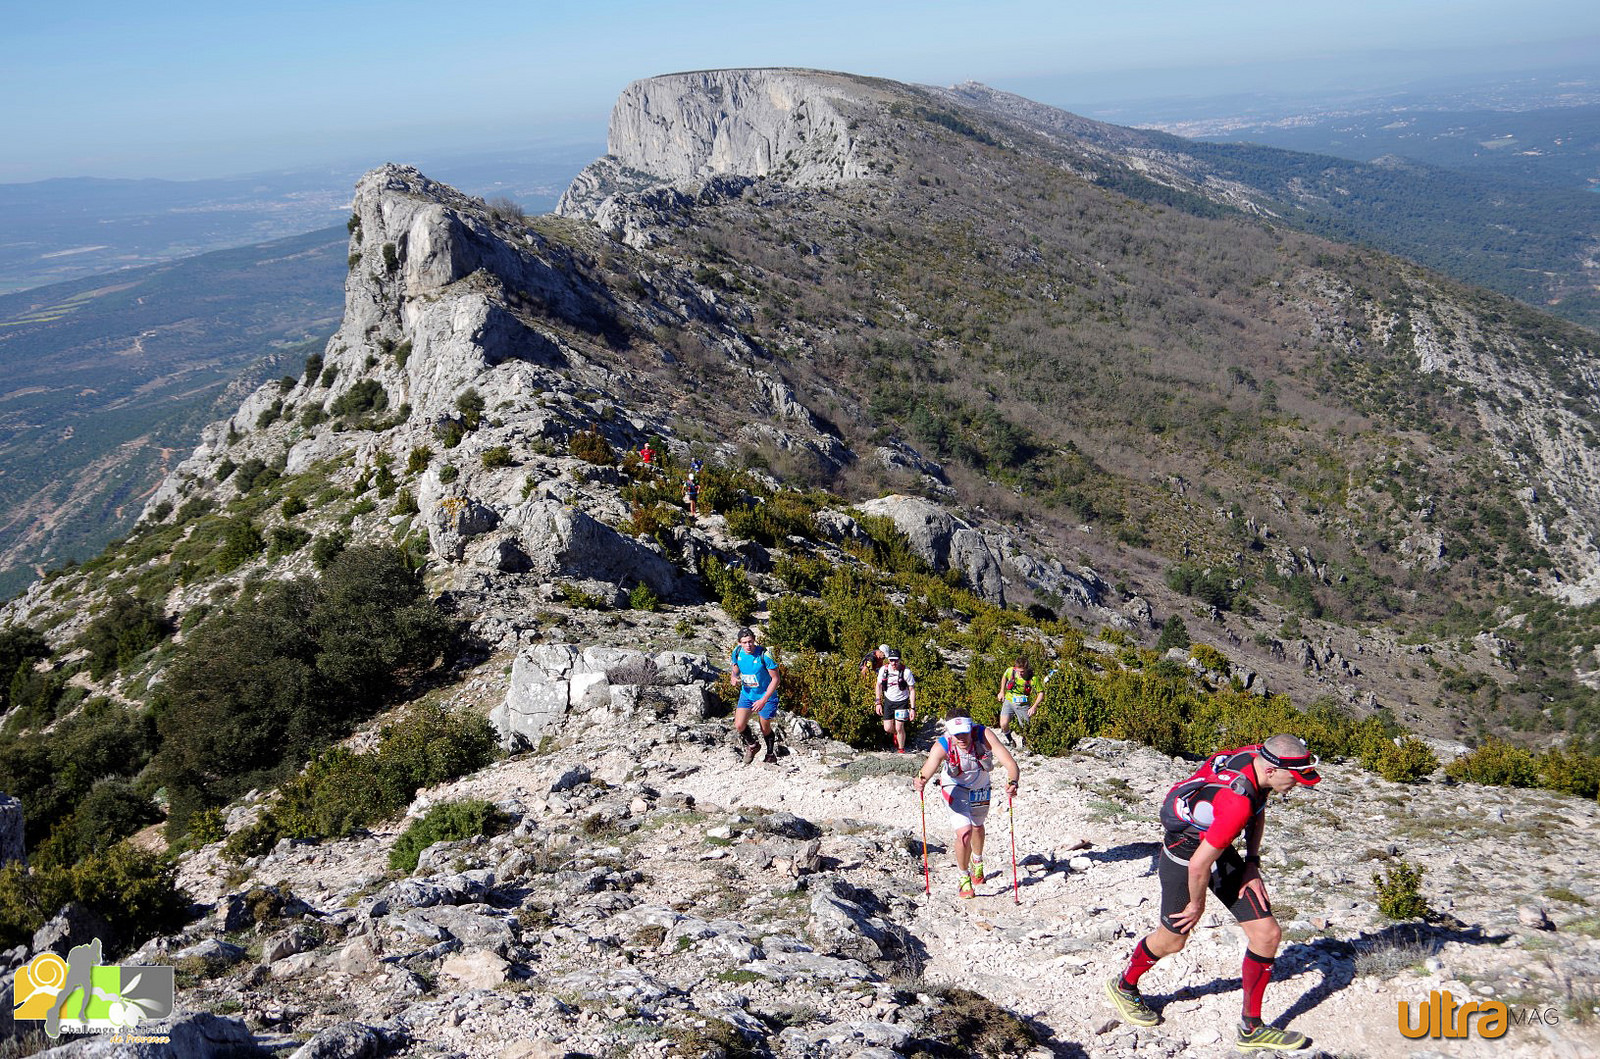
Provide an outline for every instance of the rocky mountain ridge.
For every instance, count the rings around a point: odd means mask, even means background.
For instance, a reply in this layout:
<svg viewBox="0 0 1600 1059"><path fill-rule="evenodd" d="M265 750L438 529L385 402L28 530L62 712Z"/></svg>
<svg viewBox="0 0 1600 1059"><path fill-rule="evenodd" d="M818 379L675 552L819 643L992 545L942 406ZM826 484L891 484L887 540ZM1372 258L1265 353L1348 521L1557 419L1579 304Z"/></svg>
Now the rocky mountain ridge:
<svg viewBox="0 0 1600 1059"><path fill-rule="evenodd" d="M579 178L561 217L522 219L395 165L373 171L356 189L345 319L321 358L213 426L149 505L141 532L102 562L38 584L4 613L69 649L101 599L136 590L185 620L317 567L317 543L396 543L426 570L428 589L467 627L466 648L437 697L493 717L511 759L421 796L412 812L459 797L489 797L513 822L506 834L431 848L403 879L380 868L397 835L388 825L331 842L284 841L233 866L216 842L183 856L180 875L209 917L135 956L182 966L188 1031L217 1051L250 1035L303 1058L387 1051L446 1055L701 1054L1224 1054L1232 1000L1225 982L1238 953L1231 934L1211 931L1153 982L1170 993L1168 1028L1133 1032L1097 1009L1098 988L1152 916L1150 802L1185 766L1153 751L1087 739L1075 758L1029 758L1017 832L1024 902L1009 904L996 886L976 905L917 895L908 760L848 749L805 718L788 718L783 765L737 771L724 721L710 719L735 621L717 580L732 578L764 626L798 590L778 567L865 570L876 517L921 565L1006 613L1088 629L1084 650L1138 665L1161 617L1185 613L1222 670L1178 650L1178 678L1211 689L1325 695L1358 712L1391 706L1408 721L1443 681L1422 671L1437 651L1465 676L1501 680L1516 662L1505 640L1405 644L1397 630L1342 626L1265 597L1246 615L1227 596L1249 562L1326 591L1348 578L1312 527L1357 538L1373 529L1360 505L1381 505L1405 564L1459 563L1439 524L1453 458L1483 463L1483 478L1556 493L1569 548L1560 584L1589 584L1579 540L1595 514L1583 482L1550 477L1546 459L1582 465L1583 370L1531 383L1533 341L1461 309L1446 284L1364 259L1366 292L1314 255L1262 266L1290 236L1251 228L1115 228L1111 216L1167 216L1112 196L938 93L791 70L676 75L629 91L620 125L649 141ZM1285 806L1271 859L1291 937L1275 1009L1334 1049L1394 1054L1393 1003L1440 987L1560 1011L1562 1020L1451 1054L1588 1054L1596 990L1594 804L1549 794L1430 783L1400 787L1337 764L1319 794ZM1212 394L1229 378L1262 432L1223 438L1246 406L1195 406L1214 443L1187 450L1176 419L1122 423L1149 434L1144 447L1092 442L1093 406L1059 426L1011 394L1057 347L1040 343L1003 374L1002 321L941 316L978 311L980 280L1002 271L1088 328L1115 317L1146 338L1124 270L1202 231L1247 242L1216 251L1256 281L1145 307L1192 317L1190 335L1280 339L1234 372L1137 351L1095 386L1130 386L1139 360L1181 392ZM1472 403L1410 405L1400 432L1381 401L1345 406L1312 391L1341 356L1378 397L1398 400L1378 368L1401 334L1434 371L1471 355ZM1108 240L1093 253L961 231L1020 185ZM1367 889L1370 874L1403 854L1423 862L1437 915L1427 927L1385 925ZM934 627L972 620L963 602L864 581L847 607L884 603ZM691 520L666 489L699 457L732 493ZM155 649L97 684L131 702L158 685L168 656ZM1292 492L1229 446L1337 472ZM1434 449L1433 414L1460 433L1510 434L1519 464L1485 448ZM1219 606L1169 584L1165 573L1184 565L1226 569ZM896 401L908 393L989 402L991 413ZM1313 442L1324 423L1353 440L1344 466ZM272 803L258 793L225 814L237 835ZM646 468L629 452L656 437L671 466ZM976 654L917 643L954 673ZM907 259L948 287L923 290ZM869 299L839 285L846 268Z"/></svg>

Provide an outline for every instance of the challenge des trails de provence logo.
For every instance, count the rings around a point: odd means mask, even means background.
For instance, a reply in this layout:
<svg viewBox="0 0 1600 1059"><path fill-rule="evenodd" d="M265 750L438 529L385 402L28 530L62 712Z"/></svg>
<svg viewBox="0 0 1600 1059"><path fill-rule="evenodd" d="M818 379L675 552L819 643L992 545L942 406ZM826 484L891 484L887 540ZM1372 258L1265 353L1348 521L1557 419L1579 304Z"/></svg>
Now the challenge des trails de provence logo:
<svg viewBox="0 0 1600 1059"><path fill-rule="evenodd" d="M41 953L16 971L14 979L14 1020L44 1020L46 1035L57 1038L63 1031L73 1033L108 1031L118 1034L145 1019L160 1019L171 1015L175 998L174 967L101 965L101 941L97 940L71 949L67 960L52 952Z"/></svg>

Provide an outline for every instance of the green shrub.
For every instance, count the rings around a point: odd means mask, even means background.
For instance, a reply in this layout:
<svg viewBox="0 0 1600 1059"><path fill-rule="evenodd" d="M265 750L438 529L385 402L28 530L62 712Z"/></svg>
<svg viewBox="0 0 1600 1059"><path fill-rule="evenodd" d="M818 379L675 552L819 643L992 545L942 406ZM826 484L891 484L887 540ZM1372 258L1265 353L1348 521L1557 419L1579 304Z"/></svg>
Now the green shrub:
<svg viewBox="0 0 1600 1059"><path fill-rule="evenodd" d="M1386 866L1382 875L1374 872L1372 879L1375 887L1378 910L1381 915L1394 920L1421 919L1431 914L1431 910L1419 888L1425 869L1408 863L1402 858Z"/></svg>
<svg viewBox="0 0 1600 1059"><path fill-rule="evenodd" d="M1206 670L1225 674L1229 671L1231 664L1226 655L1216 648L1207 644L1195 644L1190 649L1190 657L1199 663Z"/></svg>
<svg viewBox="0 0 1600 1059"><path fill-rule="evenodd" d="M1224 611L1235 609L1237 604L1242 600L1243 590L1234 588L1233 580L1226 571L1208 568L1203 569L1191 563L1180 563L1168 569L1165 579L1170 588Z"/></svg>
<svg viewBox="0 0 1600 1059"><path fill-rule="evenodd" d="M281 512L285 518L294 518L308 510L308 502L298 494L292 494L284 498L281 507Z"/></svg>
<svg viewBox="0 0 1600 1059"><path fill-rule="evenodd" d="M615 453L609 441L596 428L592 427L573 435L569 443L569 453L573 456L592 464L604 466L611 466L615 464Z"/></svg>
<svg viewBox="0 0 1600 1059"><path fill-rule="evenodd" d="M50 648L41 633L31 627L22 625L7 625L0 629L0 713L11 709L14 700L9 698L9 689L14 679L20 676L26 680L31 677L35 664L51 656Z"/></svg>
<svg viewBox="0 0 1600 1059"><path fill-rule="evenodd" d="M1490 736L1473 752L1456 759L1446 766L1446 774L1456 781L1517 787L1533 787L1538 785L1539 776L1538 761L1531 752Z"/></svg>
<svg viewBox="0 0 1600 1059"><path fill-rule="evenodd" d="M1593 798L1600 794L1600 755L1588 754L1569 748L1551 748L1538 758L1539 787L1587 798Z"/></svg>
<svg viewBox="0 0 1600 1059"><path fill-rule="evenodd" d="M312 561L315 568L320 571L325 570L344 550L348 543L348 536L341 531L334 532L316 537L312 545Z"/></svg>
<svg viewBox="0 0 1600 1059"><path fill-rule="evenodd" d="M401 368L405 367L413 350L413 343L408 339L397 344L392 351L397 366Z"/></svg>
<svg viewBox="0 0 1600 1059"><path fill-rule="evenodd" d="M222 841L227 836L225 815L220 808L209 808L198 812L191 816L187 832L188 843L193 847Z"/></svg>
<svg viewBox="0 0 1600 1059"><path fill-rule="evenodd" d="M241 495L248 493L258 486L266 487L278 479L279 473L257 457L250 457L239 467L235 481L235 486Z"/></svg>
<svg viewBox="0 0 1600 1059"><path fill-rule="evenodd" d="M1060 755L1069 752L1080 740L1099 734L1107 728L1110 716L1096 683L1077 667L1069 667L1061 670L1044 688L1044 696L1034 716L1026 724L1027 747L1037 752L1049 755Z"/></svg>
<svg viewBox="0 0 1600 1059"><path fill-rule="evenodd" d="M398 269L399 265L399 260L395 243L384 243L382 246L382 254L386 271L392 273Z"/></svg>
<svg viewBox="0 0 1600 1059"><path fill-rule="evenodd" d="M1172 648L1186 648L1190 646L1190 638L1183 618L1179 615L1173 614L1164 622L1161 633L1155 646L1156 651L1164 652Z"/></svg>
<svg viewBox="0 0 1600 1059"><path fill-rule="evenodd" d="M298 765L313 747L337 739L429 669L450 642L454 627L427 599L421 583L399 549L362 546L345 549L330 561L320 580L294 580L275 584L201 626L184 642L167 672L156 720L163 741L151 771L168 789L174 828L179 834L194 809L224 803L254 784Z"/></svg>
<svg viewBox="0 0 1600 1059"><path fill-rule="evenodd" d="M418 474L425 470L430 465L434 452L429 446L418 446L412 448L408 455L406 469L408 475Z"/></svg>
<svg viewBox="0 0 1600 1059"><path fill-rule="evenodd" d="M225 574L230 572L259 555L266 549L266 541L248 518L241 518L230 523L222 547L215 557L215 566L218 573Z"/></svg>
<svg viewBox="0 0 1600 1059"><path fill-rule="evenodd" d="M466 799L438 804L429 809L424 817L413 822L399 837L390 852L388 862L390 868L408 873L416 869L420 855L425 849L437 842L457 841L480 835L492 835L502 830L507 822L505 815L490 802L483 799Z"/></svg>
<svg viewBox="0 0 1600 1059"><path fill-rule="evenodd" d="M1415 783L1428 776L1439 767L1438 758L1426 744L1414 736L1405 735L1397 743L1387 739L1377 740L1372 750L1362 754L1359 762L1363 767L1376 772L1392 782Z"/></svg>
<svg viewBox="0 0 1600 1059"><path fill-rule="evenodd" d="M455 406L461 417L461 424L469 431L477 429L481 421L482 414L485 408L485 400L477 390L470 387L458 396L455 402Z"/></svg>
<svg viewBox="0 0 1600 1059"><path fill-rule="evenodd" d="M439 479L442 484L450 484L456 481L459 477L459 469L455 466L451 464L445 464L440 467L439 472Z"/></svg>
<svg viewBox="0 0 1600 1059"><path fill-rule="evenodd" d="M878 567L891 573L912 574L930 574L933 568L912 548L908 537L897 528L892 519L884 516L855 513L855 519L870 541L871 559Z"/></svg>
<svg viewBox="0 0 1600 1059"><path fill-rule="evenodd" d="M257 429L263 429L280 419L283 413L284 405L282 399L275 399L272 404L262 410L258 415L256 425Z"/></svg>
<svg viewBox="0 0 1600 1059"><path fill-rule="evenodd" d="M481 453L482 466L487 469L493 469L509 467L514 463L509 446L502 445L488 448Z"/></svg>
<svg viewBox="0 0 1600 1059"><path fill-rule="evenodd" d="M793 596L782 596L772 601L767 625L769 638L773 644L798 651L827 651L831 645L831 633L827 607L820 602L806 600Z"/></svg>
<svg viewBox="0 0 1600 1059"><path fill-rule="evenodd" d="M170 628L161 610L152 603L122 593L110 598L102 611L76 640L76 645L89 651L88 668L93 678L102 679L114 671L124 669L139 656L153 647L169 634Z"/></svg>
<svg viewBox="0 0 1600 1059"><path fill-rule="evenodd" d="M149 797L138 794L125 779L110 777L97 782L67 818L54 826L46 840L40 843L35 858L36 864L70 866L106 849L110 845L161 819L161 815Z"/></svg>
<svg viewBox="0 0 1600 1059"><path fill-rule="evenodd" d="M640 582L629 592L629 603L630 609L648 612L654 612L660 608L660 600L647 584Z"/></svg>
<svg viewBox="0 0 1600 1059"><path fill-rule="evenodd" d="M95 911L108 923L116 940L107 955L131 949L150 937L175 930L185 921L190 900L174 886L175 867L122 841L70 867L58 865L28 867L19 862L0 868L0 945L13 946L31 941L32 934L67 901L76 900Z"/></svg>
<svg viewBox="0 0 1600 1059"><path fill-rule="evenodd" d="M334 416L354 420L367 416L380 414L388 408L389 400L386 390L378 381L370 379L363 379L358 381L347 391L333 402L329 409L330 414Z"/></svg>
<svg viewBox="0 0 1600 1059"><path fill-rule="evenodd" d="M294 526L275 526L269 532L268 559L274 559L297 552L313 538L309 532Z"/></svg>
<svg viewBox="0 0 1600 1059"><path fill-rule="evenodd" d="M703 560L701 572L711 590L730 619L739 624L746 624L753 618L756 601L755 595L742 570L729 568L714 557L708 557Z"/></svg>
<svg viewBox="0 0 1600 1059"><path fill-rule="evenodd" d="M859 748L875 746L882 740L881 721L870 704L872 698L860 680L857 666L835 656L797 652L779 668L779 697L786 707L817 722L830 737ZM919 701L924 697L919 681Z"/></svg>
<svg viewBox="0 0 1600 1059"><path fill-rule="evenodd" d="M320 354L311 354L306 359L302 376L307 386L312 386L318 381L324 366L324 357Z"/></svg>
<svg viewBox="0 0 1600 1059"><path fill-rule="evenodd" d="M393 515L413 515L418 513L420 509L414 495L410 489L401 489L398 493L396 500L390 512Z"/></svg>
<svg viewBox="0 0 1600 1059"><path fill-rule="evenodd" d="M820 556L812 554L795 556L779 556L774 565L774 573L791 591L812 594L819 593L824 583L833 571L833 564Z"/></svg>

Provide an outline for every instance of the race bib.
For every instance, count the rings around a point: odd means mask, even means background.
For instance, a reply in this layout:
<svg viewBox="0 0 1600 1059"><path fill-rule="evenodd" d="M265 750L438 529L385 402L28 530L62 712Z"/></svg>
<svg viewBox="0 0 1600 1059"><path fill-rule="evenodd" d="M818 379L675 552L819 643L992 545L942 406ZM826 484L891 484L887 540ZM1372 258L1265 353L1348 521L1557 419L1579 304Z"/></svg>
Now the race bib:
<svg viewBox="0 0 1600 1059"><path fill-rule="evenodd" d="M1008 697L1010 703L1015 706L1027 705L1028 700L1027 695L1019 693L1011 693Z"/></svg>
<svg viewBox="0 0 1600 1059"><path fill-rule="evenodd" d="M987 787L979 789L974 789L969 792L969 804L974 805L985 805L990 802L991 788Z"/></svg>
<svg viewBox="0 0 1600 1059"><path fill-rule="evenodd" d="M911 711L908 709L896 709L894 712L894 718L898 721L906 721L910 719Z"/></svg>
<svg viewBox="0 0 1600 1059"><path fill-rule="evenodd" d="M758 674L741 673L741 680L744 687L748 689L756 689L760 686Z"/></svg>

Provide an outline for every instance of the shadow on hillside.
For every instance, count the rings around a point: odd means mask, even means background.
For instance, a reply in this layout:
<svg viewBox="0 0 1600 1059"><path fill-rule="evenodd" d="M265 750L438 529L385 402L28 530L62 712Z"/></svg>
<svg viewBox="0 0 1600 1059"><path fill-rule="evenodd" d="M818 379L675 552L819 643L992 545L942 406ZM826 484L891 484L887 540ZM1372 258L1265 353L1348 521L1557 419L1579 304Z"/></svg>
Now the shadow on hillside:
<svg viewBox="0 0 1600 1059"><path fill-rule="evenodd" d="M1351 940L1320 938L1289 945L1280 952L1274 971L1274 982L1289 982L1320 970L1322 979L1303 991L1277 1022L1280 1026L1316 1008L1327 998L1349 986L1359 973L1388 977L1439 953L1447 943L1456 942L1466 945L1499 945L1509 935L1484 933L1480 927L1464 925L1454 920L1432 923L1394 923L1374 933L1364 933Z"/></svg>
<svg viewBox="0 0 1600 1059"><path fill-rule="evenodd" d="M1156 841L1128 843L1108 848L1102 852L1088 851L1073 855L1084 855L1097 862L1112 863L1147 859L1152 860L1158 854L1162 845Z"/></svg>
<svg viewBox="0 0 1600 1059"><path fill-rule="evenodd" d="M1468 945L1495 945L1504 942L1508 935L1485 934L1478 926L1467 927L1454 920L1434 923L1397 923L1349 940L1325 937L1287 944L1280 950L1267 996L1272 1007L1288 992L1300 990L1294 1001L1272 1023L1282 1028L1319 1006L1322 1002L1351 985L1357 975L1368 974L1389 977L1440 952L1446 943L1457 942ZM1168 995L1147 997L1159 1009L1161 1003L1193 999L1241 990L1241 979L1232 977L1180 988Z"/></svg>

